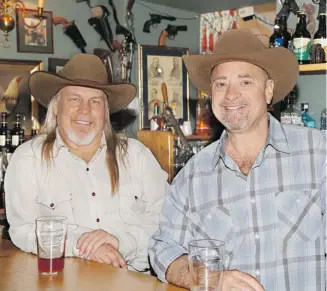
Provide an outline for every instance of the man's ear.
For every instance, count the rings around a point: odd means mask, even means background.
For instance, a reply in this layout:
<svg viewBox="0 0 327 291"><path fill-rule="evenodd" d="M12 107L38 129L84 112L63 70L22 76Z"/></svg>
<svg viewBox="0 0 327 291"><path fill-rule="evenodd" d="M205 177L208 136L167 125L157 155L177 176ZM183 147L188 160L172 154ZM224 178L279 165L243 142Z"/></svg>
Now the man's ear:
<svg viewBox="0 0 327 291"><path fill-rule="evenodd" d="M274 92L274 81L272 79L268 79L266 82L265 93L266 102L268 105L271 104L273 98Z"/></svg>

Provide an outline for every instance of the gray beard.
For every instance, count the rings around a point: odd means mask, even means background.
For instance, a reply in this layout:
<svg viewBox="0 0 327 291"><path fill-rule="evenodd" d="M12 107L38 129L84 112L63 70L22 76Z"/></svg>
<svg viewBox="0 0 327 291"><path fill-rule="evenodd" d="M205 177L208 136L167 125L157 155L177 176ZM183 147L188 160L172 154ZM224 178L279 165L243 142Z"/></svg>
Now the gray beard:
<svg viewBox="0 0 327 291"><path fill-rule="evenodd" d="M71 142L75 143L76 145L81 146L88 145L93 142L95 138L97 133L95 131L91 132L86 136L78 136L74 131L70 129L67 133L67 136Z"/></svg>

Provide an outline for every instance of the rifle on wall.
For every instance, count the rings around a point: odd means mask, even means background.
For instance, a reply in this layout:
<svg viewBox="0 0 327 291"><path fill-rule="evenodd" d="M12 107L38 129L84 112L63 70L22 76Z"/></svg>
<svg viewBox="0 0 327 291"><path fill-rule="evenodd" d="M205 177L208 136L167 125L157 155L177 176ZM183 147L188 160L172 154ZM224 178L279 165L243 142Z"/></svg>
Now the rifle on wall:
<svg viewBox="0 0 327 291"><path fill-rule="evenodd" d="M289 14L292 12L296 16L300 9L295 0L283 0L285 1L281 3L283 4L281 9L277 15L276 18L280 18L282 14L283 15L287 15L286 16L288 20Z"/></svg>
<svg viewBox="0 0 327 291"><path fill-rule="evenodd" d="M179 31L187 31L187 29L188 29L186 25L178 25L180 26L170 25L168 24L167 28L161 32L159 39L158 46L166 46L166 40L167 38L172 40L175 39L175 38Z"/></svg>
<svg viewBox="0 0 327 291"><path fill-rule="evenodd" d="M56 25L61 25L63 26L64 34L66 34L81 51L82 53L86 53L85 48L87 44L77 26L76 25L74 19L73 21L69 21L66 19L62 17L53 17L53 24Z"/></svg>
<svg viewBox="0 0 327 291"><path fill-rule="evenodd" d="M130 32L127 28L120 24L117 14L117 11L115 6L113 2L113 0L108 0L108 2L112 9L113 13L114 20L116 24L116 30L115 28L116 35L122 35L124 36L124 40L122 41L121 46L119 50L119 60L121 64L121 68L120 81L132 82L131 81L131 75L133 58L135 50L136 42L131 31Z"/></svg>

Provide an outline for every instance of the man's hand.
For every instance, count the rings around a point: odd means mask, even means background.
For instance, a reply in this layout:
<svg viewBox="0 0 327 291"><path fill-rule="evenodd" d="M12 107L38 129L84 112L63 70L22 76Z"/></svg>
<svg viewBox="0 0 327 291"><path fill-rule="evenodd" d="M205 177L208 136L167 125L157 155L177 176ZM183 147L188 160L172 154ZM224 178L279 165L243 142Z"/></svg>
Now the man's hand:
<svg viewBox="0 0 327 291"><path fill-rule="evenodd" d="M79 256L88 257L92 254L94 254L99 248L101 246L104 244L109 244L114 248L117 250L119 246L119 240L114 236L108 233L103 230L99 229L100 230L95 230L90 232L84 233L79 239L77 243L76 248L79 249Z"/></svg>
<svg viewBox="0 0 327 291"><path fill-rule="evenodd" d="M231 270L229 271L224 271L223 274L222 286L221 290L224 291L231 291L229 290L238 291L263 291L265 290L263 286L253 277L250 275L246 273L241 272L237 270Z"/></svg>
<svg viewBox="0 0 327 291"><path fill-rule="evenodd" d="M127 269L127 265L125 261L122 257L120 253L112 246L109 244L104 244L98 248L96 252L90 255L87 259L95 261L100 263L104 263L109 265L113 265L114 267Z"/></svg>

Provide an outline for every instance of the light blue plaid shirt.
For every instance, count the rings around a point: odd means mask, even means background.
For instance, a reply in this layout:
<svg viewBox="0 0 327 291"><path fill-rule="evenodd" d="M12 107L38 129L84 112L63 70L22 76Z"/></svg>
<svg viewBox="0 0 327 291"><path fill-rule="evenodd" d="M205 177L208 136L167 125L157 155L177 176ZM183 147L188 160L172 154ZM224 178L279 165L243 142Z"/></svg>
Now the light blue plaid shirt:
<svg viewBox="0 0 327 291"><path fill-rule="evenodd" d="M187 248L189 240L206 238L219 239L228 242L227 248L231 253L229 269L237 269L250 274L263 284L267 291L321 291L326 289L326 262L325 253L326 215L326 134L322 131L290 125L281 125L276 119L269 115L269 132L266 144L259 154L248 176L244 176L234 162L225 152L224 147L226 136L225 131L220 140L210 145L193 157L177 176L171 186L163 208L159 229L150 240L149 254L152 265L160 280L165 281L165 274L168 267L175 259L187 252Z"/></svg>

